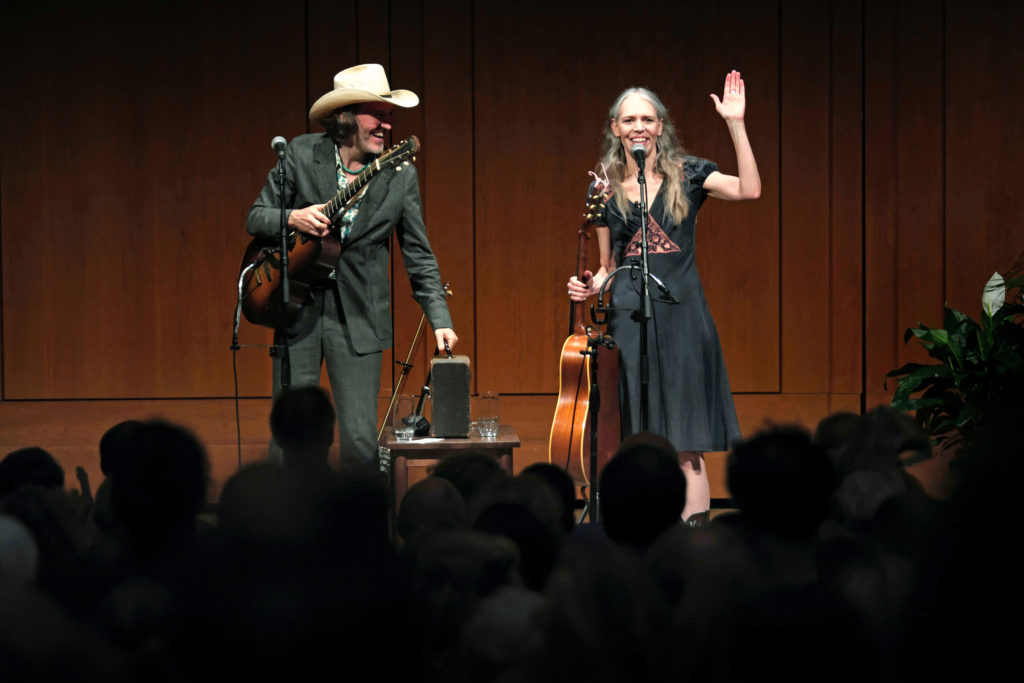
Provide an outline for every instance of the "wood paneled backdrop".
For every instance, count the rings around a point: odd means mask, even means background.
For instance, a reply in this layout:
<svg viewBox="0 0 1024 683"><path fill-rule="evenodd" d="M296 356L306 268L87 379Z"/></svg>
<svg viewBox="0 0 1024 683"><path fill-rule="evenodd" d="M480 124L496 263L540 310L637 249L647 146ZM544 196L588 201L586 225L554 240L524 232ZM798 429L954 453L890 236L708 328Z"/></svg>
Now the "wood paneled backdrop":
<svg viewBox="0 0 1024 683"><path fill-rule="evenodd" d="M719 328L743 429L748 434L767 422L813 423L837 408L860 411L886 401L883 374L921 353L902 344L903 330L919 321L939 323L943 301L976 315L985 279L1024 249L1020 180L1024 178L1023 5L992 0L656 2L638 9L602 0L492 2L461 0L35 3L15 0L2 8L5 98L0 165L2 251L0 453L35 443L53 452L69 468L82 463L98 481L97 440L120 419L162 416L190 426L209 447L216 489L237 467L230 337L238 260L247 241L244 218L274 161L268 140L307 132L306 112L340 68L360 62L384 63L393 86L418 91L423 105L400 115L394 135L419 134L425 147L418 161L430 239L455 294L451 301L462 352L472 357L475 390L501 392L504 420L516 426L524 443L516 468L543 458L557 383L557 355L568 328L564 281L573 267L576 229L607 106L625 85L647 85L662 94L691 152L736 169L727 132L709 98L730 68L742 69L748 88L748 127L763 178L763 198L743 205L710 201L700 213L698 254L702 279ZM271 377L265 349L245 348L238 355L243 462L265 455ZM404 356L419 318L399 258L393 270L396 356ZM242 344L267 344L268 332L242 323ZM382 407L395 381L389 364L382 382ZM417 386L428 352L421 347L411 386ZM722 496L720 458L712 458L717 493Z"/></svg>

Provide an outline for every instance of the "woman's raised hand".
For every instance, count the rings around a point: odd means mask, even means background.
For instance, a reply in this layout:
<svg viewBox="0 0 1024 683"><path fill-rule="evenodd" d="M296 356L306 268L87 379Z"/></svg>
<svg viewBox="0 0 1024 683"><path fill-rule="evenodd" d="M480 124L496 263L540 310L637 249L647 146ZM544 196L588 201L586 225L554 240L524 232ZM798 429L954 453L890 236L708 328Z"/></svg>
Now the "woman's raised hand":
<svg viewBox="0 0 1024 683"><path fill-rule="evenodd" d="M745 86L739 71L733 70L726 75L721 100L714 92L710 96L715 104L716 110L724 120L743 120L745 109Z"/></svg>

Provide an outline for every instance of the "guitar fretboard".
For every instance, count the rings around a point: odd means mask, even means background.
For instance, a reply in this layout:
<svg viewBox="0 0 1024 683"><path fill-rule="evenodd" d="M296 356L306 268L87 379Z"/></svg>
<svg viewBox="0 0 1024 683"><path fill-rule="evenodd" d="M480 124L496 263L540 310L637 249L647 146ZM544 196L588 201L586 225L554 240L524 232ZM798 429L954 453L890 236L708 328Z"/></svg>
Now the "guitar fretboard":
<svg viewBox="0 0 1024 683"><path fill-rule="evenodd" d="M381 170L380 158L374 160L361 171L357 177L329 201L325 207L324 212L331 220L334 220L336 214L345 208L370 180L375 175Z"/></svg>

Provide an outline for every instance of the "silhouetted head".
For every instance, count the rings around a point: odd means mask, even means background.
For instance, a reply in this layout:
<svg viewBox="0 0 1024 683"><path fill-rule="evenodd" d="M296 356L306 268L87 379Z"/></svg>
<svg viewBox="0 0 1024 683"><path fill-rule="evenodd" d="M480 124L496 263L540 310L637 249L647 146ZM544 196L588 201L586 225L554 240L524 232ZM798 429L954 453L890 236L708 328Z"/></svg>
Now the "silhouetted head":
<svg viewBox="0 0 1024 683"><path fill-rule="evenodd" d="M452 483L467 503L490 482L495 479L503 478L507 475L495 457L489 453L468 451L450 455L442 459L431 471L431 475L445 479Z"/></svg>
<svg viewBox="0 0 1024 683"><path fill-rule="evenodd" d="M474 500L470 511L473 529L509 538L517 545L520 555L520 574L527 588L542 590L558 556L564 531L562 525L562 507L557 493L544 481L536 477L505 477L491 482Z"/></svg>
<svg viewBox="0 0 1024 683"><path fill-rule="evenodd" d="M829 453L842 446L852 436L861 420L861 416L850 412L838 412L830 415L821 420L816 427L813 438L814 443Z"/></svg>
<svg viewBox="0 0 1024 683"><path fill-rule="evenodd" d="M571 476L562 468L550 463L540 462L531 465L523 469L519 477L537 477L548 483L558 495L562 505L562 523L564 531L571 532L575 522L574 518L576 494L576 488Z"/></svg>
<svg viewBox="0 0 1024 683"><path fill-rule="evenodd" d="M865 414L836 453L837 474L841 478L855 471L870 470L880 472L892 472L899 469L900 454L908 450L931 455L931 446L927 434L908 416L888 406L879 406Z"/></svg>
<svg viewBox="0 0 1024 683"><path fill-rule="evenodd" d="M191 433L181 427L157 420L141 424L131 432L124 445L124 460L118 465L111 487L111 506L117 523L138 539L148 538L154 541L174 529L184 529L192 527L205 502L208 474L208 464L205 450Z"/></svg>
<svg viewBox="0 0 1024 683"><path fill-rule="evenodd" d="M685 502L686 484L678 462L678 454L666 439L650 433L638 433L626 439L601 473L599 485L601 521L609 537L620 543L635 547L646 547L659 535L674 524L678 524Z"/></svg>
<svg viewBox="0 0 1024 683"><path fill-rule="evenodd" d="M283 450L285 466L310 467L326 463L328 451L333 441L335 418L335 411L326 393L317 385L283 389L276 397L270 414L270 426L273 437Z"/></svg>
<svg viewBox="0 0 1024 683"><path fill-rule="evenodd" d="M737 445L729 455L727 461L728 486L734 502L748 522L757 527L785 535L801 536L813 533L827 514L833 487L833 468L824 451L813 443L807 430L795 427L780 427L763 432Z"/></svg>
<svg viewBox="0 0 1024 683"><path fill-rule="evenodd" d="M59 488L63 487L65 479L63 470L50 453L40 447L30 447L16 450L9 453L0 461L0 499L23 486L30 485Z"/></svg>
<svg viewBox="0 0 1024 683"><path fill-rule="evenodd" d="M467 524L466 508L464 500L453 484L445 479L432 476L424 479L410 487L402 499L396 522L398 535L407 541L423 529L434 529L465 528Z"/></svg>
<svg viewBox="0 0 1024 683"><path fill-rule="evenodd" d="M108 477L115 472L125 457L125 446L131 435L142 423L136 420L126 420L116 424L107 430L101 438L99 445L100 459L100 467L103 474Z"/></svg>

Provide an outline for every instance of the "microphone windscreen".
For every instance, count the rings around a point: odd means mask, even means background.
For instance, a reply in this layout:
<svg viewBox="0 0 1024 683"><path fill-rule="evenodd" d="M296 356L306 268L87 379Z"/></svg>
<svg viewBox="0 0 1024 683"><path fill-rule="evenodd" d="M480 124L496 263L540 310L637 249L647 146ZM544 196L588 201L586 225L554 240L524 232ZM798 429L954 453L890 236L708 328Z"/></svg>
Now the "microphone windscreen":
<svg viewBox="0 0 1024 683"><path fill-rule="evenodd" d="M642 144L638 143L633 145L631 149L631 153L634 159L638 165L642 164L646 156L646 147Z"/></svg>

